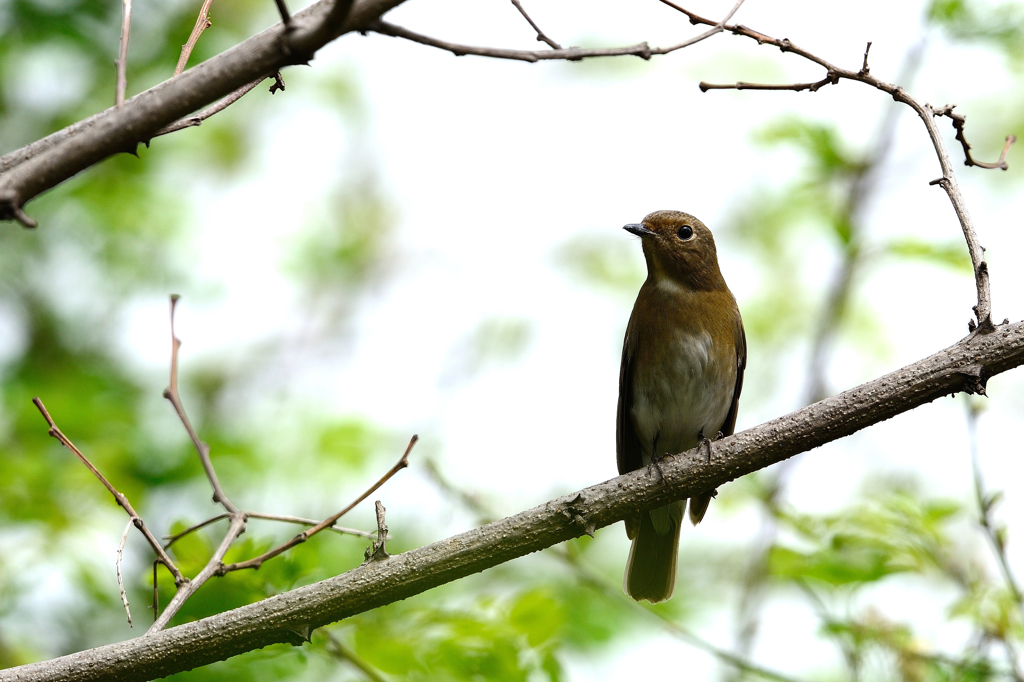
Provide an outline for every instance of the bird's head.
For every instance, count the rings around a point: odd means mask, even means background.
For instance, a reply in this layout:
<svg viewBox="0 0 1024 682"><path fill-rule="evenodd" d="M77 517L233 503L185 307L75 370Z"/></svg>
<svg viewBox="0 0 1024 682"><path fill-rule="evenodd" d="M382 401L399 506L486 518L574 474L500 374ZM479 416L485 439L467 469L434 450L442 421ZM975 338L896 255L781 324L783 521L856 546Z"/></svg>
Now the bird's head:
<svg viewBox="0 0 1024 682"><path fill-rule="evenodd" d="M641 237L650 278L657 282L664 278L669 278L677 283L695 290L710 290L726 287L718 265L716 248L711 232L700 220L684 212L668 210L652 212L645 217L641 223L624 225L624 229Z"/></svg>

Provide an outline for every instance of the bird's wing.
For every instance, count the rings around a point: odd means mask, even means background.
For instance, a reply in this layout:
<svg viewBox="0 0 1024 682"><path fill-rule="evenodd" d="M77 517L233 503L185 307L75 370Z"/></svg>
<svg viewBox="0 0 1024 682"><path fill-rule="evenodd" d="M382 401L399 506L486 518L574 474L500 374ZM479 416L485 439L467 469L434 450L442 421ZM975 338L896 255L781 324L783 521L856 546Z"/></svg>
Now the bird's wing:
<svg viewBox="0 0 1024 682"><path fill-rule="evenodd" d="M634 348L630 338L631 323L625 335L620 371L616 437L618 471L621 475L640 468L643 464L639 440L636 434L631 416L633 400L632 390L633 384L633 372L635 368ZM642 520L640 516L624 518L628 538L632 540L636 537Z"/></svg>
<svg viewBox="0 0 1024 682"><path fill-rule="evenodd" d="M736 381L731 406L721 429L724 436L733 435L737 416L739 399L742 388L747 353L745 335L741 319L737 315L737 321L734 333L734 339L736 350Z"/></svg>
<svg viewBox="0 0 1024 682"><path fill-rule="evenodd" d="M632 389L633 385L634 357L634 344L631 339L632 324L629 325L625 336L620 371L616 438L618 471L621 475L640 468L643 464L639 440L635 432L633 422L630 415L633 403Z"/></svg>

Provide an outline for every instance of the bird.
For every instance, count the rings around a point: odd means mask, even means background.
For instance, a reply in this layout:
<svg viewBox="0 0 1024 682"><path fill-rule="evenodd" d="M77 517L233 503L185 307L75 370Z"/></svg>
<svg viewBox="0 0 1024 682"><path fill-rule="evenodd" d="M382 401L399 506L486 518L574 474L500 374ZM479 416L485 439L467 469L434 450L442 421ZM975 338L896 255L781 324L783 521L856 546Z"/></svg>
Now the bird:
<svg viewBox="0 0 1024 682"><path fill-rule="evenodd" d="M720 271L712 232L698 219L682 211L664 210L648 214L641 223L625 225L623 229L640 237L648 274L640 289L626 329L620 369L616 437L617 462L620 475L658 462L663 456L684 452L719 436L733 434L746 363L746 340L739 308ZM686 499L625 519L626 531L632 542L623 580L624 592L635 600L655 603L668 600L674 593L679 537L686 504ZM695 526L704 517L714 490L689 499L689 518Z"/></svg>

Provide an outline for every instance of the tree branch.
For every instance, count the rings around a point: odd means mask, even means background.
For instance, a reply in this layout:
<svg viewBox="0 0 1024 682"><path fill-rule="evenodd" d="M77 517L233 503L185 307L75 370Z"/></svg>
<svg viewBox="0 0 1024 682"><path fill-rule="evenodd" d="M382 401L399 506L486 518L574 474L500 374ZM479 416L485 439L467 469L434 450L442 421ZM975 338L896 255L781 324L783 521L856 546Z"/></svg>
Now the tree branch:
<svg viewBox="0 0 1024 682"><path fill-rule="evenodd" d="M116 74L115 97L115 106L120 107L124 101L127 85L126 75L127 63L127 56L130 33L131 22L132 0L122 0L122 23L119 47L119 57L115 60Z"/></svg>
<svg viewBox="0 0 1024 682"><path fill-rule="evenodd" d="M330 528L343 516L372 494L397 473L408 466L408 457L412 449L418 440L418 435L413 435L403 455L397 463L374 484L355 500L346 507L334 515L318 523L311 528L300 533L289 540L257 557L244 561L221 566L218 574L223 575L232 571L252 568L257 569L266 561L305 541L309 538L323 530ZM378 523L382 522L382 517L378 516Z"/></svg>
<svg viewBox="0 0 1024 682"><path fill-rule="evenodd" d="M173 575L178 586L189 581L180 572L158 541L132 506L125 495L118 491L109 481L69 439L58 428L39 397L35 397L31 399L49 426L49 435L56 439L76 456L108 490L112 494L119 506L123 508L132 522L144 536L156 554L158 561L163 564Z"/></svg>
<svg viewBox="0 0 1024 682"><path fill-rule="evenodd" d="M213 24L209 18L209 10L214 0L204 0L194 27L189 37L183 46L177 63L173 75L177 76L183 72L190 56L202 33Z"/></svg>
<svg viewBox="0 0 1024 682"><path fill-rule="evenodd" d="M779 85L757 85L748 83L722 84L700 83L701 91L717 89L815 90L827 81L835 83L842 79L861 82L888 94L897 102L908 105L917 113L926 127L942 171L942 177L930 183L940 185L947 193L959 221L967 243L975 275L978 302L975 308L976 321L969 322L970 332L978 329L987 334L994 328L991 316L991 299L988 268L981 245L957 183L948 154L935 121L936 116L950 116L958 127L958 137L967 153L970 149L962 135L963 117L954 116L950 106L936 110L926 103L922 104L908 94L902 87L882 81L872 76L868 67L866 50L862 67L858 72L842 69L799 47L787 39L777 39L738 24L723 26L724 30L779 48L783 52L791 52L823 67L827 72L826 79L813 84ZM1005 167L1005 155L1013 141L1009 136L998 164L980 164L968 158L968 164L992 168ZM694 23L711 24L709 20L677 8L686 13Z"/></svg>
<svg viewBox="0 0 1024 682"><path fill-rule="evenodd" d="M652 48L645 42L629 46L606 48L559 48L535 51L471 46L436 39L384 21L377 21L371 24L367 28L380 34L398 37L451 52L457 56L472 55L530 62L553 60L578 61L586 58L634 55L648 61L653 56L664 55L695 44L725 30L725 24L738 10L745 0L738 0L734 6L722 21L717 23L705 20L713 28L690 39L668 47ZM537 28L533 22L517 3L517 6L533 27ZM538 40L542 40L540 32L538 28ZM548 45L556 46L549 41Z"/></svg>
<svg viewBox="0 0 1024 682"><path fill-rule="evenodd" d="M998 326L991 334L974 334L923 360L805 408L713 443L709 454L697 449L661 460L661 476L643 468L488 525L382 561L369 562L342 575L227 612L150 635L42 662L0 671L0 682L56 680L146 680L190 669L278 642L303 643L317 627L403 599L583 534L590 528L601 528L629 516L715 488L738 477L851 434L946 395L963 392L984 394L987 378L1024 364L1024 322Z"/></svg>
<svg viewBox="0 0 1024 682"><path fill-rule="evenodd" d="M347 32L362 29L405 0L320 0L292 17L293 30L287 31L282 24L278 24L177 76L131 98L119 108L113 107L0 158L0 220L17 220L26 226L34 226L35 222L24 213L23 206L33 198L113 154L124 152L134 153L138 144L148 141L162 128L230 94L255 79L273 74L288 65L307 62L319 48Z"/></svg>

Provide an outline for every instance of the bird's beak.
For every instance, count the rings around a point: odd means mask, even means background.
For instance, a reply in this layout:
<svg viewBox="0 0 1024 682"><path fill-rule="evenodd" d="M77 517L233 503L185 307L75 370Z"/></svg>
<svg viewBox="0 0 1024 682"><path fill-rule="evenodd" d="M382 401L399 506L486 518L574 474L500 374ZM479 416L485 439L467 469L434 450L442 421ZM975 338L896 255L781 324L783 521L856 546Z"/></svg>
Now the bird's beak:
<svg viewBox="0 0 1024 682"><path fill-rule="evenodd" d="M655 235L656 233L642 224L628 224L623 227L624 230L641 237Z"/></svg>

